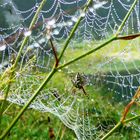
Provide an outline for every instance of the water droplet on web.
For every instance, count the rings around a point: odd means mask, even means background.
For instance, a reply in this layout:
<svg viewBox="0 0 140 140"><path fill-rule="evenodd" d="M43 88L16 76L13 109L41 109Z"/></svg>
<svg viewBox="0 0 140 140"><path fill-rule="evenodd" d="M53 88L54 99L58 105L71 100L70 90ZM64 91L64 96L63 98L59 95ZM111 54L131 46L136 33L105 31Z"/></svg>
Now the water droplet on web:
<svg viewBox="0 0 140 140"><path fill-rule="evenodd" d="M48 25L51 26L55 25L55 19L51 19L53 20L48 21Z"/></svg>
<svg viewBox="0 0 140 140"><path fill-rule="evenodd" d="M81 17L84 17L85 16L85 12L81 11L80 14Z"/></svg>
<svg viewBox="0 0 140 140"><path fill-rule="evenodd" d="M90 7L92 8L89 8L89 11L92 12L94 11L94 8Z"/></svg>
<svg viewBox="0 0 140 140"><path fill-rule="evenodd" d="M67 23L65 22L63 22L63 26L67 26Z"/></svg>
<svg viewBox="0 0 140 140"><path fill-rule="evenodd" d="M106 1L101 1L103 2L98 2L95 4L94 5L94 9L98 9L107 3Z"/></svg>
<svg viewBox="0 0 140 140"><path fill-rule="evenodd" d="M68 26L72 26L73 24L74 23L70 21L68 22L67 23Z"/></svg>
<svg viewBox="0 0 140 140"><path fill-rule="evenodd" d="M45 39L43 38L38 41L40 43L38 44L43 44L45 41Z"/></svg>
<svg viewBox="0 0 140 140"><path fill-rule="evenodd" d="M1 46L0 44L0 51L4 51L6 48L6 44L2 44Z"/></svg>
<svg viewBox="0 0 140 140"><path fill-rule="evenodd" d="M48 25L45 27L49 30L51 30L51 26L49 25Z"/></svg>
<svg viewBox="0 0 140 140"><path fill-rule="evenodd" d="M31 46L28 46L27 50L32 50L34 47L34 45L29 45Z"/></svg>
<svg viewBox="0 0 140 140"><path fill-rule="evenodd" d="M78 18L74 16L73 18L72 16L72 21L77 22L78 20Z"/></svg>
<svg viewBox="0 0 140 140"><path fill-rule="evenodd" d="M38 48L39 46L38 42L37 44L36 42L34 45L35 48Z"/></svg>
<svg viewBox="0 0 140 140"><path fill-rule="evenodd" d="M50 35L46 35L46 37L48 40L52 37Z"/></svg>
<svg viewBox="0 0 140 140"><path fill-rule="evenodd" d="M32 30L26 30L25 32L24 30L24 35L25 37L30 36L32 32L30 31Z"/></svg>
<svg viewBox="0 0 140 140"><path fill-rule="evenodd" d="M54 35L58 35L59 34L59 30L55 29L53 32Z"/></svg>

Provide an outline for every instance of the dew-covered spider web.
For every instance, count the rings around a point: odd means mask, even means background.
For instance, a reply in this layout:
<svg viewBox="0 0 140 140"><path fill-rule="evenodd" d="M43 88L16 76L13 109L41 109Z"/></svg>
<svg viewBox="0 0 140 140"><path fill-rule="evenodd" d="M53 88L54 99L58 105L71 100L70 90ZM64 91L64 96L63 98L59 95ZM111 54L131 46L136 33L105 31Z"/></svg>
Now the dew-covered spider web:
<svg viewBox="0 0 140 140"><path fill-rule="evenodd" d="M31 96L46 76L51 70L55 60L52 47L55 47L57 54L59 54L74 25L80 17L83 17L64 55L60 65L65 63L74 58L98 46L115 34L132 5L133 0L94 0L85 13L81 11L87 5L87 0L48 0L39 15L35 25L29 31L28 27L41 1L39 0L35 0L30 2L27 0L22 1L14 0L2 0L0 3L0 48L0 72L1 74L13 64L18 52L24 37L30 37L22 52L22 55L19 61L18 67L10 91L7 101L20 105L25 105ZM117 40L98 51L64 68L57 73L43 89L34 101L29 107L44 112L48 112L52 113L56 116L68 127L74 131L78 139L100 139L118 122L122 115L125 105L130 102L140 84L140 59L139 48L140 42L139 38L132 40ZM133 11L127 20L119 36L125 36L140 33L140 1L138 1ZM127 131L128 129L133 132L132 139L138 139L140 136L139 132L140 128L138 121L134 121L125 125ZM129 116L131 117L139 114L138 102L132 110L131 109ZM80 74L85 93L82 91L84 90L75 84L78 76ZM122 138L124 134L120 134L118 131L111 137L115 139L115 135ZM4 87L0 94L4 93L5 88Z"/></svg>

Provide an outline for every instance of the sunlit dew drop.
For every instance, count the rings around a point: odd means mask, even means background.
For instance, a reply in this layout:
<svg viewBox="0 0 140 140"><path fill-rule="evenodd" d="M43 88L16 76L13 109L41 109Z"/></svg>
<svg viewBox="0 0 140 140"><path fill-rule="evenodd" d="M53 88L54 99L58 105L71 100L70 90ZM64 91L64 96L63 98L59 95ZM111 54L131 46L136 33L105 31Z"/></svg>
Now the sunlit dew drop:
<svg viewBox="0 0 140 140"><path fill-rule="evenodd" d="M90 7L89 10L91 12L95 11L94 10L94 8Z"/></svg>
<svg viewBox="0 0 140 140"><path fill-rule="evenodd" d="M78 20L78 18L74 16L73 16L71 20L75 22L79 21Z"/></svg>
<svg viewBox="0 0 140 140"><path fill-rule="evenodd" d="M64 26L62 27L67 26L67 23L65 22L64 21L62 26Z"/></svg>
<svg viewBox="0 0 140 140"><path fill-rule="evenodd" d="M46 26L47 30L51 30L51 26L49 25Z"/></svg>
<svg viewBox="0 0 140 140"><path fill-rule="evenodd" d="M31 33L31 30L28 30L24 32L24 36L26 37L31 35L32 31Z"/></svg>
<svg viewBox="0 0 140 140"><path fill-rule="evenodd" d="M50 35L46 35L46 37L48 40L52 37Z"/></svg>
<svg viewBox="0 0 140 140"><path fill-rule="evenodd" d="M80 12L80 16L83 17L85 16L85 12L81 11Z"/></svg>
<svg viewBox="0 0 140 140"><path fill-rule="evenodd" d="M107 3L106 1L102 1L104 2L99 2L95 4L94 5L94 9L98 9L103 6L103 5Z"/></svg>
<svg viewBox="0 0 140 140"><path fill-rule="evenodd" d="M0 45L0 51L4 51L6 48L6 44L2 44L4 45Z"/></svg>
<svg viewBox="0 0 140 140"><path fill-rule="evenodd" d="M20 73L18 72L16 72L16 77L20 77Z"/></svg>
<svg viewBox="0 0 140 140"><path fill-rule="evenodd" d="M48 25L51 26L55 25L55 19L51 19L53 20L48 21Z"/></svg>
<svg viewBox="0 0 140 140"><path fill-rule="evenodd" d="M54 35L58 35L59 34L59 30L57 29L56 28L53 32Z"/></svg>
<svg viewBox="0 0 140 140"><path fill-rule="evenodd" d="M73 24L73 22L69 21L67 23L68 26L72 26Z"/></svg>
<svg viewBox="0 0 140 140"><path fill-rule="evenodd" d="M35 48L38 48L39 46L38 42L37 44L36 42L34 45Z"/></svg>
<svg viewBox="0 0 140 140"><path fill-rule="evenodd" d="M43 44L45 41L44 37L43 39L42 37L38 42L40 43L38 44Z"/></svg>
<svg viewBox="0 0 140 140"><path fill-rule="evenodd" d="M27 46L29 47L26 49L31 50L34 48L34 45L29 45L31 46Z"/></svg>
<svg viewBox="0 0 140 140"><path fill-rule="evenodd" d="M62 27L62 23L58 23L57 26L58 27Z"/></svg>

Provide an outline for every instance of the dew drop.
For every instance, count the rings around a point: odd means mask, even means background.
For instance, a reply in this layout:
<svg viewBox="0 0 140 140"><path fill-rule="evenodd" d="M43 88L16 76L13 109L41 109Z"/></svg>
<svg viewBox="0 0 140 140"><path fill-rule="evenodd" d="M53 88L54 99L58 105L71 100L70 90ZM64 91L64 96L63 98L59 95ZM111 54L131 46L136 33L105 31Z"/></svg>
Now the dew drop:
<svg viewBox="0 0 140 140"><path fill-rule="evenodd" d="M52 37L50 35L46 35L46 37L48 40Z"/></svg>
<svg viewBox="0 0 140 140"><path fill-rule="evenodd" d="M80 15L81 17L85 17L85 12L81 11Z"/></svg>
<svg viewBox="0 0 140 140"><path fill-rule="evenodd" d="M43 38L38 41L40 43L38 44L43 44L45 41L45 39Z"/></svg>
<svg viewBox="0 0 140 140"><path fill-rule="evenodd" d="M0 51L4 51L6 48L6 44L4 44L0 46Z"/></svg>
<svg viewBox="0 0 140 140"><path fill-rule="evenodd" d="M72 21L77 22L78 20L78 18L76 17L72 17Z"/></svg>
<svg viewBox="0 0 140 140"><path fill-rule="evenodd" d="M36 42L34 45L35 48L38 48L39 46L38 42L37 44Z"/></svg>
<svg viewBox="0 0 140 140"><path fill-rule="evenodd" d="M55 25L55 19L51 19L53 20L48 21L48 25L51 26Z"/></svg>
<svg viewBox="0 0 140 140"><path fill-rule="evenodd" d="M101 1L103 2L99 2L94 5L94 9L98 9L107 3L106 1Z"/></svg>
<svg viewBox="0 0 140 140"><path fill-rule="evenodd" d="M72 26L73 24L74 23L70 21L68 22L67 23L68 26Z"/></svg>
<svg viewBox="0 0 140 140"><path fill-rule="evenodd" d="M92 7L88 9L90 10L89 11L93 13L94 9Z"/></svg>
<svg viewBox="0 0 140 140"><path fill-rule="evenodd" d="M32 31L31 33L31 30L28 30L24 32L24 36L26 37L31 35Z"/></svg>
<svg viewBox="0 0 140 140"><path fill-rule="evenodd" d="M55 29L53 32L54 35L58 35L59 34L59 30Z"/></svg>

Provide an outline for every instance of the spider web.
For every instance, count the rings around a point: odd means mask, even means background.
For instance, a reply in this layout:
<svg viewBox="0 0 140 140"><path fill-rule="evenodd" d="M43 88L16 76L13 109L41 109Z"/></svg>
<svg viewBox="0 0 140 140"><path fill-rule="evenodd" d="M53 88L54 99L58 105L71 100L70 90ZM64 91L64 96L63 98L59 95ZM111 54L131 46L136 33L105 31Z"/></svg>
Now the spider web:
<svg viewBox="0 0 140 140"><path fill-rule="evenodd" d="M58 53L61 51L62 47L72 28L81 15L83 18L77 30L61 63L62 64L67 61L68 58L71 59L76 56L73 54L77 52L79 48L81 53L89 50L95 47L111 37L118 29L133 2L132 0L119 0L93 1L94 4L89 7L86 13L82 13L82 8L86 5L87 1L85 0L58 0L50 1L45 5L40 13L36 23L32 30L27 29L41 1L37 0L27 5L25 0L19 2L16 0L3 0L0 4L0 8L2 15L0 31L0 70L2 74L7 68L11 66L25 36L29 36L29 40L23 50L19 65L20 69L16 73L14 85L12 84L8 101L21 105L23 105L28 101L36 87L38 87L46 75L51 70L54 60L53 51L49 39L51 39ZM55 115L68 127L74 131L78 139L99 139L115 125L121 116L125 104L129 102L133 96L140 84L139 53L139 39L124 42L118 41L109 45L98 52L83 59L65 68L57 74L41 92L29 108L33 108L42 112L49 112ZM140 2L138 2L126 23L120 35L127 35L139 33L140 29L140 12L139 10ZM82 90L74 89L70 77L77 73L84 73L86 76L87 83L85 87L88 96L83 95ZM138 138L140 129L137 120L125 126L129 129L130 125L133 132L133 138ZM130 117L139 114L137 107L135 107L131 112ZM58 86L54 79L60 79ZM61 79L62 74L65 78ZM106 91L105 89L109 90L110 92ZM62 91L59 87L62 87ZM112 137L115 137L115 133Z"/></svg>

